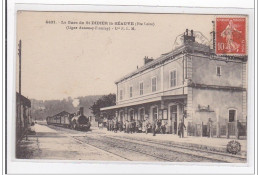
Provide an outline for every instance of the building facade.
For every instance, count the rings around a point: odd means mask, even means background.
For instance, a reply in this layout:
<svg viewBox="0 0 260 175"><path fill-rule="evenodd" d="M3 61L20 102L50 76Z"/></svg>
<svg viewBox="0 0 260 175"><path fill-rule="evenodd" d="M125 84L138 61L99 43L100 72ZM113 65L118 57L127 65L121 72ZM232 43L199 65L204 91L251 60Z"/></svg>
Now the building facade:
<svg viewBox="0 0 260 175"><path fill-rule="evenodd" d="M203 126L207 124L209 117L215 123L217 135L221 135L221 126L226 126L228 123L238 121L246 121L247 115L247 56L239 57L217 56L212 48L206 45L198 43L192 31L187 30L183 35L183 41L182 45L170 52L162 55L158 58L153 60L146 57L144 66L125 76L115 82L117 89L117 101L115 106L103 108L101 110L103 114L110 113L120 121L129 120L141 120L147 119L151 122L157 119L161 119L163 123L167 123L168 133L177 134L178 128L178 123L183 120L187 128L185 134L196 135L203 135Z"/></svg>

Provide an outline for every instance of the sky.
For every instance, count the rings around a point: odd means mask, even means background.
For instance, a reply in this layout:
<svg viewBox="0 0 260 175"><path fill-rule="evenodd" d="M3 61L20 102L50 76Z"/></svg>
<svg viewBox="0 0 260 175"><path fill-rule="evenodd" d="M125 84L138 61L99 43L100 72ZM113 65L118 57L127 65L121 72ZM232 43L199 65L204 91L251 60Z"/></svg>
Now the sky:
<svg viewBox="0 0 260 175"><path fill-rule="evenodd" d="M116 93L116 86L114 82L125 75L135 70L143 65L143 60L145 56L157 58L162 54L171 51L176 37L184 32L186 28L202 32L209 40L212 29L212 21L216 17L212 15L191 15L169 14L145 14L123 13L101 13L67 12L40 12L18 11L17 16L17 42L22 39L22 94L31 99L46 100L67 98L69 96L73 98L80 96L109 94L110 93ZM134 26L135 30L120 30L120 26L114 24L117 22L125 22L142 23L143 25ZM97 26L104 30L80 29L79 26L89 27L89 28ZM16 73L16 88L18 92L18 71ZM18 55L16 61L17 71L18 69ZM104 22L92 24L93 21ZM105 25L111 21L113 25ZM131 25L123 26L131 29ZM78 22L78 24L70 24L71 22ZM55 24L50 24L51 21L55 21ZM103 29L106 28L110 27L109 31ZM77 29L71 30L74 27L79 27ZM84 24L79 24L81 20ZM91 24L85 24L90 21Z"/></svg>

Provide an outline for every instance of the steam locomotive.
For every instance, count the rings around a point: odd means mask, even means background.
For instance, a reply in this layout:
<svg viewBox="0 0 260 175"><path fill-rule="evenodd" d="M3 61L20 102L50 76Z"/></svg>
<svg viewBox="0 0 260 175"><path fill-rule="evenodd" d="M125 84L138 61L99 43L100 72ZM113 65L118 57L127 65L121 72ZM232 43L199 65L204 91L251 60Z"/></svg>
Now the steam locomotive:
<svg viewBox="0 0 260 175"><path fill-rule="evenodd" d="M79 107L81 108L75 113L71 114L65 111L63 111L53 116L48 116L46 119L48 125L51 125L60 126L77 130L89 131L91 125L88 117L84 116L84 109L83 107Z"/></svg>

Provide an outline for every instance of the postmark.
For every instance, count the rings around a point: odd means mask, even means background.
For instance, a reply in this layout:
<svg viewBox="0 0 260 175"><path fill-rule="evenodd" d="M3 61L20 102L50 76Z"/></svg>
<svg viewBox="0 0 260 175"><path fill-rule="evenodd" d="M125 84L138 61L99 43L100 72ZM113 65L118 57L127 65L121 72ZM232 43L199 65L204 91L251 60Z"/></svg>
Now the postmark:
<svg viewBox="0 0 260 175"><path fill-rule="evenodd" d="M238 55L242 56L247 54L247 48L246 27L246 17L217 17L216 20L216 54L221 55Z"/></svg>

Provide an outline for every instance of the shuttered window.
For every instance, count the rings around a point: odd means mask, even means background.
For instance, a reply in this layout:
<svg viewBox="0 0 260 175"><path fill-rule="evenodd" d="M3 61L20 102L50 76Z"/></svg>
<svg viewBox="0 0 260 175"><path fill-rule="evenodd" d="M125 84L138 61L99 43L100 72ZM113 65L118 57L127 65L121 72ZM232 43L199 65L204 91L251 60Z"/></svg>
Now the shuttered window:
<svg viewBox="0 0 260 175"><path fill-rule="evenodd" d="M120 90L120 100L124 99L123 98L123 92L124 91Z"/></svg>
<svg viewBox="0 0 260 175"><path fill-rule="evenodd" d="M170 72L170 87L175 87L177 84L177 74L176 70L174 70Z"/></svg>
<svg viewBox="0 0 260 175"><path fill-rule="evenodd" d="M140 95L143 95L143 82L141 82L140 85Z"/></svg>
<svg viewBox="0 0 260 175"><path fill-rule="evenodd" d="M129 89L129 93L130 99L133 95L133 87L131 85Z"/></svg>
<svg viewBox="0 0 260 175"><path fill-rule="evenodd" d="M216 70L217 76L221 76L221 67L219 66L217 66Z"/></svg>
<svg viewBox="0 0 260 175"><path fill-rule="evenodd" d="M152 80L152 92L155 92L157 89L157 81L156 77L153 77Z"/></svg>

